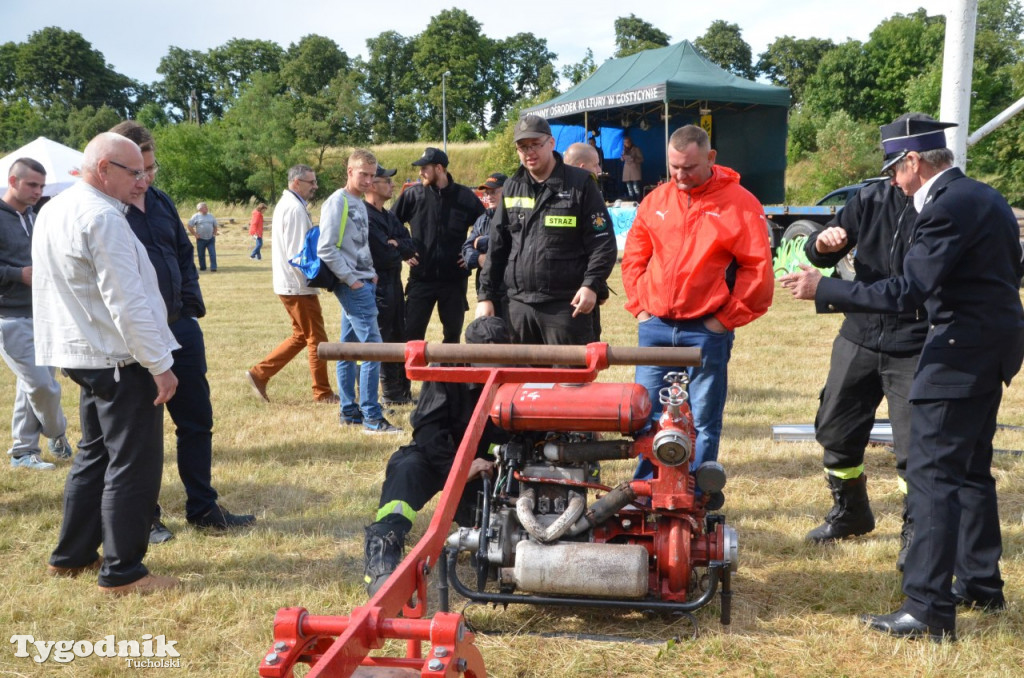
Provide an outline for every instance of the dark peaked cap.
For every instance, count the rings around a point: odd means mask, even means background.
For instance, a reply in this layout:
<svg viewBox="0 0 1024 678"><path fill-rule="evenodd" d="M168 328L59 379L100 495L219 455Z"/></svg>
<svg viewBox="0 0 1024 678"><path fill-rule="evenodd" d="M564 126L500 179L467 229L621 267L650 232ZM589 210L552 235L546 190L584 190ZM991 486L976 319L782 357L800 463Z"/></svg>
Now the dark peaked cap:
<svg viewBox="0 0 1024 678"><path fill-rule="evenodd" d="M882 170L884 172L907 155L911 151L920 152L948 147L944 130L951 127L956 127L957 123L940 122L924 114L906 114L892 123L880 127L882 145L885 158Z"/></svg>

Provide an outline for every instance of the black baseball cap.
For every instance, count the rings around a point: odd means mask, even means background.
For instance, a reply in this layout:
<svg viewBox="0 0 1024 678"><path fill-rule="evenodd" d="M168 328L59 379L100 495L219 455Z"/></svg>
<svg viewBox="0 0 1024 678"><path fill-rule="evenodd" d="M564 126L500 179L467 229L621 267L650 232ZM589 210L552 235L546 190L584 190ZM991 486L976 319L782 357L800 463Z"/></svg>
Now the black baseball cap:
<svg viewBox="0 0 1024 678"><path fill-rule="evenodd" d="M413 166L423 166L431 164L439 164L446 168L449 163L448 156L442 150L432 147L427 147L420 158L412 163Z"/></svg>
<svg viewBox="0 0 1024 678"><path fill-rule="evenodd" d="M514 137L515 142L525 139L548 137L552 136L551 129L546 119L536 114L529 114L518 121L515 126Z"/></svg>
<svg viewBox="0 0 1024 678"><path fill-rule="evenodd" d="M494 172L482 183L478 186L478 190L482 190L486 188L493 189L502 187L507 179L505 174L498 172Z"/></svg>
<svg viewBox="0 0 1024 678"><path fill-rule="evenodd" d="M375 177L379 178L388 177L393 177L397 173L397 169L386 170L383 166L378 164L376 171Z"/></svg>

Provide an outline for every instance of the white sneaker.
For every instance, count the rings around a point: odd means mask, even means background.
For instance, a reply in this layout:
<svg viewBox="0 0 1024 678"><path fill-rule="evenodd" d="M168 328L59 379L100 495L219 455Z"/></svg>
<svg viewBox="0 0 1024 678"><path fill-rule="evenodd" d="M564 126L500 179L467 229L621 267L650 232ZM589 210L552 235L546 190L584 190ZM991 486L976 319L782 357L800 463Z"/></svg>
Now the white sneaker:
<svg viewBox="0 0 1024 678"><path fill-rule="evenodd" d="M56 468L54 464L42 461L38 454L29 454L18 457L12 457L11 462L12 468L27 468L37 470L52 470Z"/></svg>

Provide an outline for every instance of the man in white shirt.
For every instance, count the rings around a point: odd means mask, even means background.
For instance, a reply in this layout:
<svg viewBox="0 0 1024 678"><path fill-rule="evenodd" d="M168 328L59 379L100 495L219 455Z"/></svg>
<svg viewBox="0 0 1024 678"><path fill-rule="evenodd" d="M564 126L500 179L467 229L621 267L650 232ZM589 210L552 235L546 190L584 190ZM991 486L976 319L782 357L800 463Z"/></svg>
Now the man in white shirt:
<svg viewBox="0 0 1024 678"><path fill-rule="evenodd" d="M146 593L177 586L177 578L150 574L142 562L148 547L150 526L159 491L163 464L163 406L176 392L172 352L179 347L167 325L165 307L154 270L145 249L132 232L125 216L126 206L146 190L144 163L138 145L119 134L101 133L85 149L82 181L53 199L40 216L33 241L33 298L37 364L60 367L80 388L81 441L65 486L63 520L58 543L49 560L49 572L56 576L74 576L97 569L100 591L111 594Z"/></svg>

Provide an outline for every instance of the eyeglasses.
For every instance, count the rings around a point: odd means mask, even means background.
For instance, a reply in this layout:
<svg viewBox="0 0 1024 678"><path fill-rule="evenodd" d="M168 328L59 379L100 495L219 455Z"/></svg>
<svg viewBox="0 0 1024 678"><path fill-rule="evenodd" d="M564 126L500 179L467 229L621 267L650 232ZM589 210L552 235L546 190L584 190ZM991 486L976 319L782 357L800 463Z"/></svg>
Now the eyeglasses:
<svg viewBox="0 0 1024 678"><path fill-rule="evenodd" d="M298 178L297 181L305 183L308 183L312 185L318 185L317 181L315 178L311 180L307 179Z"/></svg>
<svg viewBox="0 0 1024 678"><path fill-rule="evenodd" d="M538 142L527 144L517 144L517 151L525 154L537 152L547 144L547 138L545 140Z"/></svg>
<svg viewBox="0 0 1024 678"><path fill-rule="evenodd" d="M138 170L132 169L122 164L112 160L108 160L110 164L118 167L128 172L133 175L136 181L140 181L144 180L147 175L147 170Z"/></svg>
<svg viewBox="0 0 1024 678"><path fill-rule="evenodd" d="M145 168L144 167L144 172L151 177L155 177L160 168L160 166L158 162L154 160L153 164Z"/></svg>
<svg viewBox="0 0 1024 678"><path fill-rule="evenodd" d="M891 180L895 178L896 175L905 163L907 159L907 155L904 151L904 155L897 161L884 171L883 174Z"/></svg>

